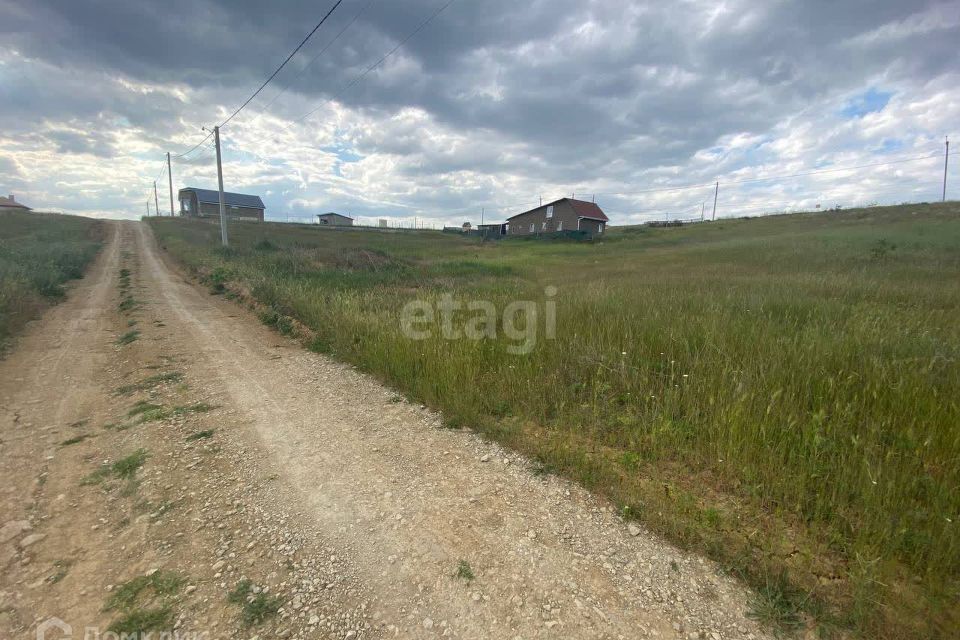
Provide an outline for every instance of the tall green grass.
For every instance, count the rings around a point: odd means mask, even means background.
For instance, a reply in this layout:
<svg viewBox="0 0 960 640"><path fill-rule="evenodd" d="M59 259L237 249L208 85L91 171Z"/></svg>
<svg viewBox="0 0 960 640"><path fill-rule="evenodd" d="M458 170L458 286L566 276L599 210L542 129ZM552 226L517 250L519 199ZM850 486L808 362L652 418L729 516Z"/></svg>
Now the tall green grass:
<svg viewBox="0 0 960 640"><path fill-rule="evenodd" d="M70 216L37 213L1 212L0 217L0 348L28 320L44 305L61 299L65 292L63 285L66 281L82 277L85 269L99 249L101 242L101 223L92 219Z"/></svg>
<svg viewBox="0 0 960 640"><path fill-rule="evenodd" d="M870 637L950 635L957 622L960 535L960 207L948 203L722 222L686 228L613 230L601 243L481 242L448 235L332 231L286 225L234 224L231 250L216 249L217 228L201 222L150 220L163 244L187 265L251 293L281 329L294 317L312 330L312 345L373 372L410 396L443 410L449 424L471 426L540 460L544 468L573 477L679 543L702 549L757 586L786 580L804 594L799 605L826 627L853 628ZM507 340L410 340L400 331L400 308L412 298L435 300L447 292L462 300L489 299L500 309L514 299L542 300L547 285L557 286L557 340L540 340L528 356L510 355Z"/></svg>

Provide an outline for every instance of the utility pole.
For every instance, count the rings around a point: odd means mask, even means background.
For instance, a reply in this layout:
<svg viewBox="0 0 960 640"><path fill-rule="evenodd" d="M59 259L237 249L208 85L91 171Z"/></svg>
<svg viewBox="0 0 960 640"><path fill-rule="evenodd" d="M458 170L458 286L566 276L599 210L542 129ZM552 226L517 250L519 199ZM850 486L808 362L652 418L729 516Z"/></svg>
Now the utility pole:
<svg viewBox="0 0 960 640"><path fill-rule="evenodd" d="M943 190L942 201L945 202L946 198L947 176L948 163L949 153L949 141L948 136L945 141L946 148L945 153L944 169L943 186Z"/></svg>
<svg viewBox="0 0 960 640"><path fill-rule="evenodd" d="M705 201L703 201L701 207L701 219L700 217L701 223L704 219L705 203Z"/></svg>
<svg viewBox="0 0 960 640"><path fill-rule="evenodd" d="M484 223L484 218L485 208L482 208L481 211L481 227Z"/></svg>
<svg viewBox="0 0 960 640"><path fill-rule="evenodd" d="M155 203L155 207L156 215L159 216L159 209L158 198L157 185L155 180L154 182L154 189Z"/></svg>
<svg viewBox="0 0 960 640"><path fill-rule="evenodd" d="M221 152L221 148L219 132L219 126L215 126L214 131L216 154L219 195L219 208L221 231L221 240L223 246L229 246L228 241L225 204L223 182Z"/></svg>
<svg viewBox="0 0 960 640"><path fill-rule="evenodd" d="M715 220L717 203L717 199L719 187L719 182L717 181L715 188L715 193L713 205L712 220L713 221Z"/></svg>
<svg viewBox="0 0 960 640"><path fill-rule="evenodd" d="M146 201L147 217L150 217L150 213L149 200Z"/></svg>
<svg viewBox="0 0 960 640"><path fill-rule="evenodd" d="M170 207L170 214L172 218L174 215L174 205L172 183L171 158L170 152L167 152L168 178L169 187Z"/></svg>

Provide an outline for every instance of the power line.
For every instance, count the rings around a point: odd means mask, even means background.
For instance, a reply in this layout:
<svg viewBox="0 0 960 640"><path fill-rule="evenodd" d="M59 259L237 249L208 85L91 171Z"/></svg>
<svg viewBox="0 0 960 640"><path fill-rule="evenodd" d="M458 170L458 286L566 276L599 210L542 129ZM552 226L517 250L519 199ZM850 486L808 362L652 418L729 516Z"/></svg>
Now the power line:
<svg viewBox="0 0 960 640"><path fill-rule="evenodd" d="M281 64L263 83L254 93L223 122L218 126L223 127L247 106L276 76L324 23L342 2L342 0L337 0L331 8Z"/></svg>
<svg viewBox="0 0 960 640"><path fill-rule="evenodd" d="M454 0L449 0L425 20L405 38L391 50L344 87L339 93L342 93L353 87L362 80L365 76L378 67L388 58L398 51L404 45L421 31L441 13L456 1ZM314 110L314 111L307 114L304 119L320 108Z"/></svg>
<svg viewBox="0 0 960 640"><path fill-rule="evenodd" d="M723 181L724 185L739 184L778 179L785 179L845 171L866 168L889 165L916 161L942 157L942 154L938 153L937 154L900 159L845 167L826 169L794 174L747 179L732 181Z"/></svg>
<svg viewBox="0 0 960 640"><path fill-rule="evenodd" d="M275 103L277 99L293 86L294 81L301 77L323 53L327 51L360 17L373 3L376 0L369 0L354 16L338 33L333 39L329 42L312 58L307 63L287 85L282 88L271 100L262 107L262 110L266 110Z"/></svg>
<svg viewBox="0 0 960 640"><path fill-rule="evenodd" d="M736 180L719 180L724 185L731 185L801 177L838 172L917 161L943 157L943 153L938 152L931 155L906 157L887 161L832 168L799 173L768 176ZM707 183L671 186L624 192L594 192L588 189L581 190L585 193L591 193L597 196L622 196L661 192L677 191L713 187L716 181Z"/></svg>
<svg viewBox="0 0 960 640"><path fill-rule="evenodd" d="M284 61L251 96L223 122L220 126L224 125L228 122L255 98L284 67L312 36L340 4L343 0L337 0L333 7L324 16L321 20ZM203 145L213 135L211 131L195 145L188 150L177 154L172 154L171 158L178 159L183 158L191 154Z"/></svg>
<svg viewBox="0 0 960 640"><path fill-rule="evenodd" d="M780 179L785 179L874 167L944 157L942 152L931 155L903 157L891 160L798 173L730 181L719 180L722 185L731 185ZM712 193L716 185L715 181L710 183L658 188L628 192L614 192L596 193L590 195L603 196L630 195L656 192L679 191L710 188ZM640 215L652 213L674 213L680 209L667 205L638 211L630 211L625 215ZM800 199L831 199L820 190L803 192L814 195L799 195L792 200L781 202L788 204ZM499 206L485 206L489 210L505 212L515 207L538 204L538 200ZM476 207L451 212L449 216L457 216L474 212L480 207L479 203ZM735 203L728 202L717 205L721 207L737 207ZM903 193L903 188L890 189L888 193ZM774 202L753 209L762 209L774 206ZM552 202L558 198L543 198L543 203ZM954 155L959 152L955 151L949 154ZM879 192L878 196L887 192ZM912 190L921 189L916 187Z"/></svg>
<svg viewBox="0 0 960 640"><path fill-rule="evenodd" d="M761 198L753 198L745 200L730 200L718 203L718 207L730 213L720 217L724 219L738 217L745 213L760 212L774 214L783 213L787 210L798 211L827 211L833 205L840 204L844 201L856 203L877 201L885 199L896 199L895 196L914 198L922 196L922 192L929 189L929 185L917 185L910 187L892 187L881 190L870 190L868 195L860 195L843 192L847 186L835 186L826 190L810 190L799 193L793 198L788 200L765 201ZM692 209L699 202L688 205L668 208L664 207L634 211L615 211L611 213L627 217L653 214L668 215L676 215L686 209ZM815 201L809 205L797 204L803 201ZM815 209L815 203L821 205L821 209Z"/></svg>
<svg viewBox="0 0 960 640"><path fill-rule="evenodd" d="M208 133L204 138L193 147L187 151L182 153L177 154L173 154L173 158L177 159L185 157L191 154L204 144L210 137L213 133Z"/></svg>
<svg viewBox="0 0 960 640"><path fill-rule="evenodd" d="M388 52L345 85L332 96L330 100L336 99L358 83L371 72L378 67L420 32L445 10L457 0L448 0L421 23L399 43ZM293 120L286 126L281 129L281 133L288 130L296 124L308 118L325 106L326 102L303 115ZM267 138L252 141L255 142L267 140Z"/></svg>

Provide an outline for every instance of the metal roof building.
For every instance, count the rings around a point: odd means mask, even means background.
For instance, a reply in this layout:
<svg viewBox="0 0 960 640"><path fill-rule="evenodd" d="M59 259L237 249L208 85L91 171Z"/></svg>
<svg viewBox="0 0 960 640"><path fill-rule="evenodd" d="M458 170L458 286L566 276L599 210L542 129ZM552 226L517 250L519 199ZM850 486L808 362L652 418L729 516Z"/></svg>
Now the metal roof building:
<svg viewBox="0 0 960 640"><path fill-rule="evenodd" d="M354 222L352 217L332 212L317 214L318 224L330 226L352 226Z"/></svg>
<svg viewBox="0 0 960 640"><path fill-rule="evenodd" d="M178 197L180 204L180 215L184 216L205 217L212 217L219 216L219 191L192 187L187 187L179 190ZM260 196L228 192L223 192L227 215L232 218L263 221L264 217L265 206Z"/></svg>

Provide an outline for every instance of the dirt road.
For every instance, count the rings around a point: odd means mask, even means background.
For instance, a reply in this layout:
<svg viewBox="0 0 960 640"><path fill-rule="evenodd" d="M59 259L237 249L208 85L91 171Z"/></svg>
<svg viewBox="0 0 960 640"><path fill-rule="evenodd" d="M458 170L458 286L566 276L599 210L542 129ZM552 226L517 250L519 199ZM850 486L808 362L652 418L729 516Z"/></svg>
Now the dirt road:
<svg viewBox="0 0 960 640"><path fill-rule="evenodd" d="M459 638L759 638L767 635L745 615L749 594L706 560L680 552L646 532L622 522L612 508L569 483L535 473L525 460L467 433L442 428L438 415L406 402L374 380L328 358L307 352L259 324L251 313L186 281L165 259L144 224L113 223L110 240L88 276L73 288L68 300L32 326L0 367L0 445L4 474L0 528L0 637L35 637L36 625L54 615L78 630L107 627L133 612L154 611L183 633L209 633L208 637ZM250 593L232 603L227 596L244 579L250 580ZM165 588L155 576L180 576ZM117 602L137 584L134 601Z"/></svg>

